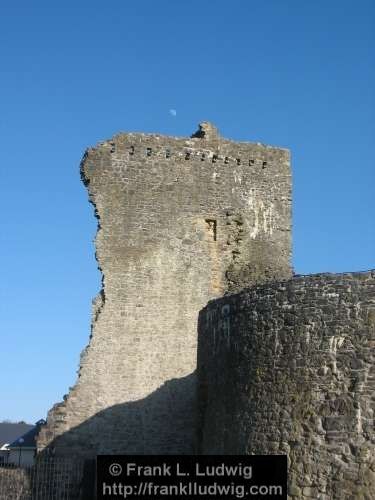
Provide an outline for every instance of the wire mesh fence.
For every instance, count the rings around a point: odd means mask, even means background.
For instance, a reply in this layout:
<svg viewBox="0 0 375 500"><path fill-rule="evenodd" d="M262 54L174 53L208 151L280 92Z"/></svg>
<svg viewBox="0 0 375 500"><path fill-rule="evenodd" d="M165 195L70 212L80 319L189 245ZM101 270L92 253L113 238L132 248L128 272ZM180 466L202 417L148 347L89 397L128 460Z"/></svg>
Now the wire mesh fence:
<svg viewBox="0 0 375 500"><path fill-rule="evenodd" d="M80 461L64 458L44 458L36 460L35 464L31 466L20 466L13 464L0 464L0 500L74 500L82 498L82 491L84 464Z"/></svg>

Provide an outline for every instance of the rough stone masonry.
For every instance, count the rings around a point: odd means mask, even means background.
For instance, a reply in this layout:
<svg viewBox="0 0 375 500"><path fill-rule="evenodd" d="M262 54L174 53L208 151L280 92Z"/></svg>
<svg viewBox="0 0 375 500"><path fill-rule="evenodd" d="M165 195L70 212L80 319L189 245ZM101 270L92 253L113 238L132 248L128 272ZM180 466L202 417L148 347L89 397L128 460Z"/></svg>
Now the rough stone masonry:
<svg viewBox="0 0 375 500"><path fill-rule="evenodd" d="M348 500L372 500L375 496L375 271L359 273L327 274L295 277L289 280L259 285L211 302L200 314L198 356L199 402L199 454L288 454L289 499Z"/></svg>
<svg viewBox="0 0 375 500"><path fill-rule="evenodd" d="M210 299L241 290L244 286L289 278L291 274L291 185L290 158L287 150L263 145L222 139L213 125L202 123L198 131L190 139L141 134L120 134L87 151L81 163L81 174L97 217L96 255L103 277L103 288L94 301L91 340L82 354L78 380L67 396L49 412L47 424L39 435L38 449L48 446L58 455L94 456L98 453L185 454L194 452L195 404L198 312Z"/></svg>

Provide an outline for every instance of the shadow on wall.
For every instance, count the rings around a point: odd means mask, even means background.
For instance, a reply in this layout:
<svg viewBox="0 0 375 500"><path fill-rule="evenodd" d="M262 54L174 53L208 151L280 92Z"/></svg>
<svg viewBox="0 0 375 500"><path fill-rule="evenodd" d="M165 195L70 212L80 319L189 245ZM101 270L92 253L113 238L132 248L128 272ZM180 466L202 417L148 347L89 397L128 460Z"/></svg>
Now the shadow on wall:
<svg viewBox="0 0 375 500"><path fill-rule="evenodd" d="M31 469L21 472L25 476L16 481L12 478L12 491L20 492L29 491L32 498L40 500L49 500L55 498L74 500L92 500L95 496L95 459L97 454L137 454L142 455L175 454L179 455L194 454L196 449L196 371L184 377L167 381L158 389L143 399L111 406L97 413L80 424L62 433L55 438L42 450L38 454L35 464ZM58 423L55 418L55 423L50 421L41 429L40 437L50 440L49 434ZM1 476L0 479L0 500L11 496L1 496ZM66 402L59 404L59 410L64 409ZM172 419L174 426L169 425Z"/></svg>
<svg viewBox="0 0 375 500"><path fill-rule="evenodd" d="M47 447L39 453L38 458L49 457L66 457L93 458L98 454L194 454L196 448L195 443L196 409L196 371L184 377L167 381L160 388L141 400L114 405L99 412L80 424L53 439ZM171 415L175 425L170 427Z"/></svg>

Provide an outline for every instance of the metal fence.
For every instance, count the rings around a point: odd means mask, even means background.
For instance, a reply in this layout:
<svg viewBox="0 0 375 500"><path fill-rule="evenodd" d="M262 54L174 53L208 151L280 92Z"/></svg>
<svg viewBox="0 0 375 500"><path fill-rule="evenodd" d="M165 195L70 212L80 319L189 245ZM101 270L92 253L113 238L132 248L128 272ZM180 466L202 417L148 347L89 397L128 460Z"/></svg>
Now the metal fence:
<svg viewBox="0 0 375 500"><path fill-rule="evenodd" d="M36 461L34 465L30 466L20 466L12 464L0 464L0 500L74 500L83 498L82 489L84 481L84 462L65 458L43 458ZM93 476L89 480L94 481Z"/></svg>

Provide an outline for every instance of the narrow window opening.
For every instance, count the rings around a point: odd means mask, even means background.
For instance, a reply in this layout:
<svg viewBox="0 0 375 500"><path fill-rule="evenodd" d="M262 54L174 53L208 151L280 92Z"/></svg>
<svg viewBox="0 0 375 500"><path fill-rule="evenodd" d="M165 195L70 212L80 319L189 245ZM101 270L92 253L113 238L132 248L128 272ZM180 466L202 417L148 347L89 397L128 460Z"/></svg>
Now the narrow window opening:
<svg viewBox="0 0 375 500"><path fill-rule="evenodd" d="M207 225L207 230L208 232L211 236L214 242L215 241L217 240L217 221L214 219L206 219L205 221Z"/></svg>
<svg viewBox="0 0 375 500"><path fill-rule="evenodd" d="M214 163L217 161L218 157L217 155L213 155L212 160L213 164Z"/></svg>
<svg viewBox="0 0 375 500"><path fill-rule="evenodd" d="M185 159L185 160L189 160L191 155L191 153L190 152L186 152Z"/></svg>
<svg viewBox="0 0 375 500"><path fill-rule="evenodd" d="M240 165L241 163L241 159L239 158L237 158L237 165Z"/></svg>
<svg viewBox="0 0 375 500"><path fill-rule="evenodd" d="M131 146L130 149L129 153L130 155L134 155L135 150L134 146Z"/></svg>
<svg viewBox="0 0 375 500"><path fill-rule="evenodd" d="M265 162L264 160L262 166L263 169L266 168L267 164L266 160Z"/></svg>
<svg viewBox="0 0 375 500"><path fill-rule="evenodd" d="M255 162L255 160L254 159L250 159L249 161L249 165L253 165Z"/></svg>
<svg viewBox="0 0 375 500"><path fill-rule="evenodd" d="M229 158L226 156L224 160L224 163L227 164L229 163Z"/></svg>
<svg viewBox="0 0 375 500"><path fill-rule="evenodd" d="M149 158L152 154L152 148L148 147L146 151L146 154Z"/></svg>
<svg viewBox="0 0 375 500"><path fill-rule="evenodd" d="M170 149L166 149L166 150L165 154L166 158L170 158L171 156L171 154Z"/></svg>
<svg viewBox="0 0 375 500"><path fill-rule="evenodd" d="M201 161L205 161L206 157L205 153L203 153L201 157Z"/></svg>

